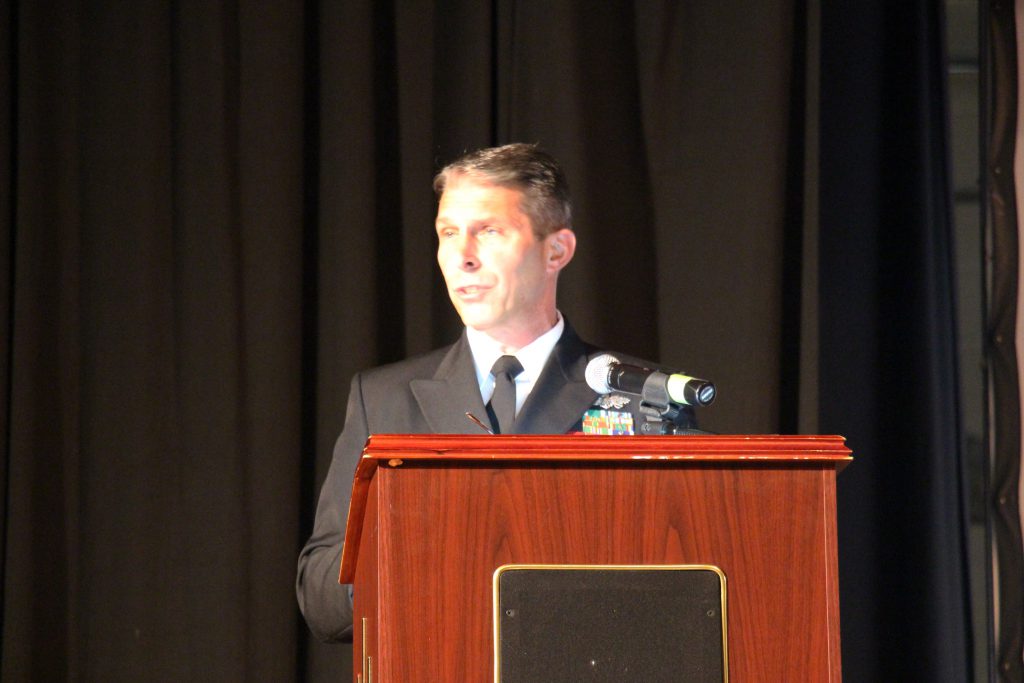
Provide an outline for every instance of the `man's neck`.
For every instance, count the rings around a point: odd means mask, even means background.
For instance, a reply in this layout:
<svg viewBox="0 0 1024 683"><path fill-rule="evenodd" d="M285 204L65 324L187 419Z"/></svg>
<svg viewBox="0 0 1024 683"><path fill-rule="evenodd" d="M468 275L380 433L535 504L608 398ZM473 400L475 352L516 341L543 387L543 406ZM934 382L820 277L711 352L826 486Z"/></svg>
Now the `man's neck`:
<svg viewBox="0 0 1024 683"><path fill-rule="evenodd" d="M547 333L557 325L561 318L557 310L554 310L547 321L529 329L509 330L498 329L486 330L474 330L474 332L485 336L501 347L503 353L514 354Z"/></svg>
<svg viewBox="0 0 1024 683"><path fill-rule="evenodd" d="M467 327L467 332L473 340L474 347L479 343L491 348L499 348L501 354L515 355L521 350L529 346L542 337L551 333L557 326L560 330L564 328L562 315L555 309L552 323L543 329L533 334L522 334L513 336L497 334L489 330L483 330Z"/></svg>

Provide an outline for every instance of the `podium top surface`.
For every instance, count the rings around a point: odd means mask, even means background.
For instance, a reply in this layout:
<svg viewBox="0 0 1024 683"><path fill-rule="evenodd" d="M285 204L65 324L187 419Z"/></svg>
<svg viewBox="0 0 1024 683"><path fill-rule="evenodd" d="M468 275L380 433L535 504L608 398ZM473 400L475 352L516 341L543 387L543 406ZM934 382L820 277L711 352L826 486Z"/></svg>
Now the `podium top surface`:
<svg viewBox="0 0 1024 683"><path fill-rule="evenodd" d="M561 435L469 435L377 434L369 437L355 473L343 551L341 579L347 583L352 581L370 482L379 467L409 467L420 463L460 465L473 463L513 461L571 465L588 463L619 464L623 466L680 466L691 465L735 467L813 467L840 471L853 459L843 436L718 435L650 436Z"/></svg>
<svg viewBox="0 0 1024 683"><path fill-rule="evenodd" d="M399 459L406 460L493 461L509 460L558 461L725 461L830 462L842 467L852 459L843 436L716 435L654 436L566 435L457 435L379 434L370 436L363 452L363 459L375 461Z"/></svg>

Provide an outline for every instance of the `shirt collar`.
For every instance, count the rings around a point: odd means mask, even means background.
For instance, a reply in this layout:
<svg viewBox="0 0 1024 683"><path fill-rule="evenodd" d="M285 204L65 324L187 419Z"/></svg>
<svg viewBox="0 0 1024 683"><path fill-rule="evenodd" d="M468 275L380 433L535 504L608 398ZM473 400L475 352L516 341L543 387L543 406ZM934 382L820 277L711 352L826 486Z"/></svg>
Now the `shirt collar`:
<svg viewBox="0 0 1024 683"><path fill-rule="evenodd" d="M553 349L562 335L565 325L562 315L556 310L557 322L552 328L514 353L525 370L516 380L534 382L538 378ZM497 359L506 354L502 345L484 332L467 327L466 332L473 358L479 386L483 386L488 382L491 368Z"/></svg>

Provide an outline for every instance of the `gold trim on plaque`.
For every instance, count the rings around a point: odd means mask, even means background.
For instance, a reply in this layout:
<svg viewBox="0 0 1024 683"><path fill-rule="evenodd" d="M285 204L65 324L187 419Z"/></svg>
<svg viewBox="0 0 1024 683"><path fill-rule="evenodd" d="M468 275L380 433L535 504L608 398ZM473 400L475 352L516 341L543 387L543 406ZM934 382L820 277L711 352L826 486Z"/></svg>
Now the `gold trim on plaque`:
<svg viewBox="0 0 1024 683"><path fill-rule="evenodd" d="M362 678L366 683L370 683L368 647L367 643L368 627L368 618L364 617L362 619L362 638L361 642L362 648Z"/></svg>
<svg viewBox="0 0 1024 683"><path fill-rule="evenodd" d="M726 575L719 567L712 565L592 565L532 564L508 564L498 567L494 572L492 578L492 589L494 668L494 683L501 683L500 631L500 621L499 610L500 606L499 583L500 575L508 570L670 570L711 571L719 576L721 589L720 594L722 633L723 683L729 682L727 630L727 582Z"/></svg>

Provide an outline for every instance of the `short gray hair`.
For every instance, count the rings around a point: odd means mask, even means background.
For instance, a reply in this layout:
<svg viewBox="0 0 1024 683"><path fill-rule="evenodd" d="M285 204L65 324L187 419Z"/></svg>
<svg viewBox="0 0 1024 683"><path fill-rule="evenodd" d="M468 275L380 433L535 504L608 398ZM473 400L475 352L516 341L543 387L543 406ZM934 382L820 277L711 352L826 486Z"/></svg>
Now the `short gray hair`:
<svg viewBox="0 0 1024 683"><path fill-rule="evenodd" d="M572 229L572 213L571 198L567 181L560 165L554 157L540 149L537 144L513 143L508 145L482 149L467 153L444 167L434 178L433 187L439 199L447 184L456 177L461 176L473 180L522 191L523 195L521 210L529 217L538 238L542 238L562 228Z"/></svg>

